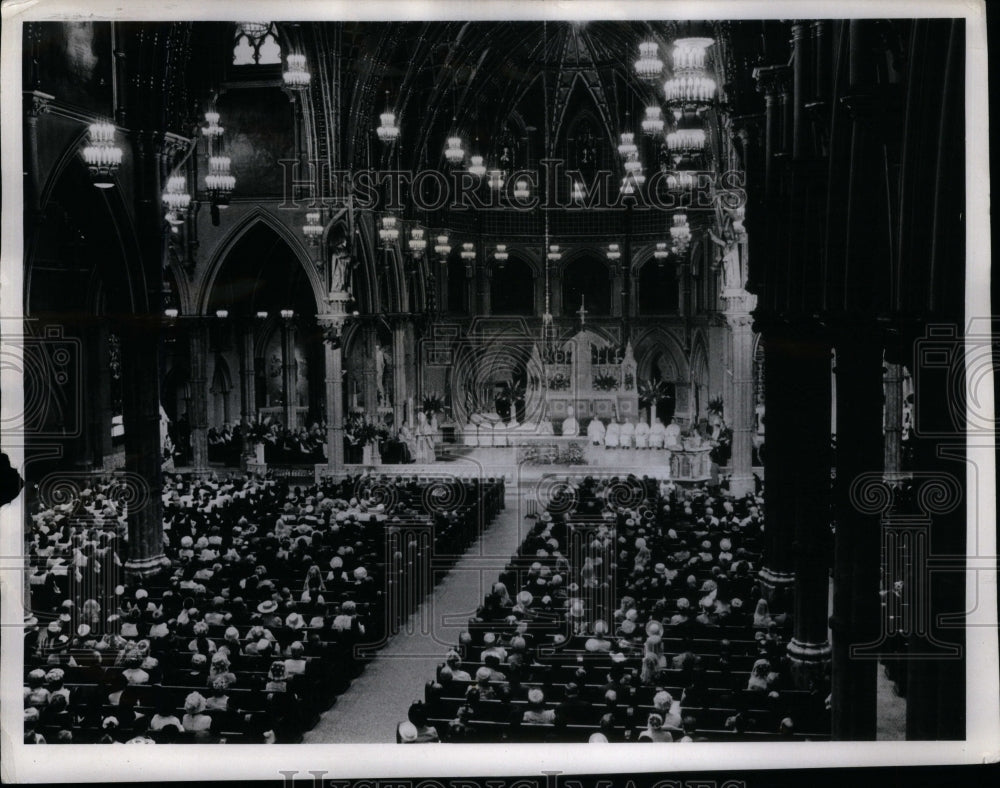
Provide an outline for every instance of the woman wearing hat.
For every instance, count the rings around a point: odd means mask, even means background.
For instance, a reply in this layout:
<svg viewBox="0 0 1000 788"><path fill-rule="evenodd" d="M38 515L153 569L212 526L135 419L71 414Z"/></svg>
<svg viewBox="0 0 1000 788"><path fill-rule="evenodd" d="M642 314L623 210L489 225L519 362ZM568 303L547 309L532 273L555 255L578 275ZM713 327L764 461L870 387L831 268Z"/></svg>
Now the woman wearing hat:
<svg viewBox="0 0 1000 788"><path fill-rule="evenodd" d="M649 714L647 721L647 725L638 735L637 740L641 742L673 742L673 737L670 732L664 729L662 716L655 712Z"/></svg>
<svg viewBox="0 0 1000 788"><path fill-rule="evenodd" d="M550 724L555 722L556 716L555 709L545 709L545 699L543 691L539 688L535 687L528 691L528 708L522 713L521 724L531 725Z"/></svg>

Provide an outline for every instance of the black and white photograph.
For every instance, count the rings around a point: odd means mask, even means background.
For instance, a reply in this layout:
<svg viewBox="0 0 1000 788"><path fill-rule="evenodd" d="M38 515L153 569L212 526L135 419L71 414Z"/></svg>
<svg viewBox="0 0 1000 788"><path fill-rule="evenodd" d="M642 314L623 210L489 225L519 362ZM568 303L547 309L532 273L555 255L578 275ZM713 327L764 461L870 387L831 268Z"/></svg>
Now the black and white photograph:
<svg viewBox="0 0 1000 788"><path fill-rule="evenodd" d="M148 775L227 776L481 774L644 772L770 764L842 765L846 756L887 764L988 762L1000 758L1000 672L997 660L994 366L998 360L991 297L985 7L980 3L428 3L47 3L3 6L3 246L0 294L4 780L109 779L104 744L149 744Z"/></svg>

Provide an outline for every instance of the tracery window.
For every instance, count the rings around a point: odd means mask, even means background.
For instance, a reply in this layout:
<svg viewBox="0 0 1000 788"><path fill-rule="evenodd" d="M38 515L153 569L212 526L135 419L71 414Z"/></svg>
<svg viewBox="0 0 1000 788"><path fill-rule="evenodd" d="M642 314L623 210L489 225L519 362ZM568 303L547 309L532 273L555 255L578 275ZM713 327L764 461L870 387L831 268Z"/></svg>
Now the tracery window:
<svg viewBox="0 0 1000 788"><path fill-rule="evenodd" d="M281 63L281 47L279 43L277 30L273 22L240 22L235 26L233 57L233 65L268 65Z"/></svg>

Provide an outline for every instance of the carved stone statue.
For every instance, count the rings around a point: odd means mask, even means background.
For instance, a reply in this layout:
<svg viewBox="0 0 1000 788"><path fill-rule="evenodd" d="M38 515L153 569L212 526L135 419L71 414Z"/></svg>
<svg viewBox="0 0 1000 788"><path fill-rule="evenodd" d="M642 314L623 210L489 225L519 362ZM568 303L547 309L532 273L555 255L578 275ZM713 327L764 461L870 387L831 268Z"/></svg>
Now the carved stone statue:
<svg viewBox="0 0 1000 788"><path fill-rule="evenodd" d="M345 244L340 244L333 252L331 260L331 292L346 292L348 285L348 276L350 261L350 257Z"/></svg>

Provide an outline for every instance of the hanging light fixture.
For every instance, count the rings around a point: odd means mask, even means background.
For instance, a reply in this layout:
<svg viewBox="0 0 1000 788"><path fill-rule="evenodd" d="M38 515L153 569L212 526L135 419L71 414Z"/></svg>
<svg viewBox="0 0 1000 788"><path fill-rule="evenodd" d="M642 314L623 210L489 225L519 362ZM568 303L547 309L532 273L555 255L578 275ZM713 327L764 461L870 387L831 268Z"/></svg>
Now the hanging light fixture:
<svg viewBox="0 0 1000 788"><path fill-rule="evenodd" d="M462 248L460 255L462 259L468 262L476 259L475 243L468 242L462 243Z"/></svg>
<svg viewBox="0 0 1000 788"><path fill-rule="evenodd" d="M620 188L620 193L626 196L634 195L636 188L636 184L634 179L632 176L626 175L623 179Z"/></svg>
<svg viewBox="0 0 1000 788"><path fill-rule="evenodd" d="M683 254L687 249L691 240L691 234L686 214L682 213L676 213L673 217L670 232L673 244L675 254Z"/></svg>
<svg viewBox="0 0 1000 788"><path fill-rule="evenodd" d="M413 227L410 232L409 248L412 254L416 257L422 257L427 247L427 242L424 229L419 227Z"/></svg>
<svg viewBox="0 0 1000 788"><path fill-rule="evenodd" d="M674 114L676 126L666 136L667 150L672 154L695 154L704 151L706 143L706 136L704 127L697 113L675 109Z"/></svg>
<svg viewBox="0 0 1000 788"><path fill-rule="evenodd" d="M627 159L629 156L638 152L637 147L634 142L634 134L630 132L625 132L620 135L620 143L617 148L619 153L622 157Z"/></svg>
<svg viewBox="0 0 1000 788"><path fill-rule="evenodd" d="M654 41L646 41L639 44L640 57L634 64L637 75L641 80L654 81L660 77L664 64L660 58L658 44Z"/></svg>
<svg viewBox="0 0 1000 788"><path fill-rule="evenodd" d="M379 231L380 241L386 246L393 244L398 240L399 234L399 230L397 224L397 219L394 215L388 214L381 218L381 225Z"/></svg>
<svg viewBox="0 0 1000 788"><path fill-rule="evenodd" d="M560 250L560 246L556 244L549 245L549 249L546 256L546 257L549 262L557 262L562 258L562 253Z"/></svg>
<svg viewBox="0 0 1000 788"><path fill-rule="evenodd" d="M676 165L676 170L668 172L667 178L666 178L669 191L689 191L694 188L697 182L697 166L689 157L681 156Z"/></svg>
<svg viewBox="0 0 1000 788"><path fill-rule="evenodd" d="M449 243L449 237L445 232L436 236L436 243L434 249L437 254L442 257L442 263L450 255L452 248Z"/></svg>
<svg viewBox="0 0 1000 788"><path fill-rule="evenodd" d="M190 207L191 197L186 188L186 178L182 175L173 175L168 178L165 192L162 196L162 200L167 209L166 220L175 227L183 224L182 214Z"/></svg>
<svg viewBox="0 0 1000 788"><path fill-rule="evenodd" d="M306 215L306 223L302 228L303 233L309 241L311 245L316 245L323 233L323 226L321 223L321 213L317 211L315 212L308 212Z"/></svg>
<svg viewBox="0 0 1000 788"><path fill-rule="evenodd" d="M576 203L583 204L585 197L582 183L578 181L574 181L572 189L572 200Z"/></svg>
<svg viewBox="0 0 1000 788"><path fill-rule="evenodd" d="M380 124L376 130L377 135L381 142L388 144L395 142L398 138L400 134L400 127L397 125L395 113L391 110L389 103L389 93L387 89L386 94L386 110L380 114Z"/></svg>
<svg viewBox="0 0 1000 788"><path fill-rule="evenodd" d="M697 106L710 104L715 98L716 84L706 71L707 48L714 43L712 38L683 38L674 42L673 57L673 76L664 83L665 96L668 103Z"/></svg>
<svg viewBox="0 0 1000 788"><path fill-rule="evenodd" d="M286 86L294 90L304 90L310 83L311 79L311 75L306 68L306 56L299 54L289 54L286 59L286 69L283 73L283 79Z"/></svg>
<svg viewBox="0 0 1000 788"><path fill-rule="evenodd" d="M220 137L224 132L224 128L219 124L220 116L218 112L214 111L209 111L205 113L205 118L207 125L201 128L203 136L211 138Z"/></svg>
<svg viewBox="0 0 1000 788"><path fill-rule="evenodd" d="M221 207L227 207L232 192L235 187L235 177L230 173L231 159L227 156L210 156L209 161L209 171L205 179L205 186L213 202Z"/></svg>
<svg viewBox="0 0 1000 788"><path fill-rule="evenodd" d="M483 157L478 155L470 156L470 163L468 167L469 173L480 179L486 172L486 168L483 162Z"/></svg>
<svg viewBox="0 0 1000 788"><path fill-rule="evenodd" d="M525 179L519 179L515 184L513 192L515 199L522 201L527 200L530 196L530 191L528 181Z"/></svg>
<svg viewBox="0 0 1000 788"><path fill-rule="evenodd" d="M105 122L97 122L89 126L88 133L88 143L81 151L81 155L88 168L94 187L105 189L114 186L114 176L121 164L123 153L121 148L115 144L116 127L112 124Z"/></svg>
<svg viewBox="0 0 1000 788"><path fill-rule="evenodd" d="M494 258L497 263L498 270L502 270L509 256L506 244L497 244L494 254Z"/></svg>
<svg viewBox="0 0 1000 788"><path fill-rule="evenodd" d="M502 188L504 182L503 173L501 170L494 169L489 171L487 181L490 188L494 190L498 190Z"/></svg>
<svg viewBox="0 0 1000 788"><path fill-rule="evenodd" d="M614 262L619 260L621 256L621 252L618 243L609 243L606 253L607 260Z"/></svg>
<svg viewBox="0 0 1000 788"><path fill-rule="evenodd" d="M447 138L447 146L444 153L448 162L453 165L459 165L464 160L465 152L462 146L461 138L457 136Z"/></svg>
<svg viewBox="0 0 1000 788"><path fill-rule="evenodd" d="M666 242L657 242L653 255L654 259L657 261L658 266L662 267L665 261L669 256L670 253Z"/></svg>
<svg viewBox="0 0 1000 788"><path fill-rule="evenodd" d="M661 109L658 105L650 105L645 108L645 116L641 124L643 133L649 136L654 136L660 134L664 128L664 122Z"/></svg>

